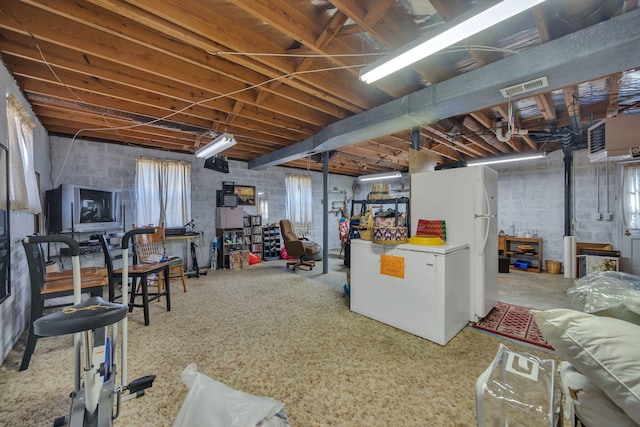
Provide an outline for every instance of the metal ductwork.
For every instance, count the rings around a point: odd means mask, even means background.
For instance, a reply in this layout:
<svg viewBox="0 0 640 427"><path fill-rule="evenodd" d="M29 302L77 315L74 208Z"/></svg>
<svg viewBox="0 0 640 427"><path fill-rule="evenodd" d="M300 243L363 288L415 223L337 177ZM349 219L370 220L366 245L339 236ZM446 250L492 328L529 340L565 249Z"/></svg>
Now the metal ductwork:
<svg viewBox="0 0 640 427"><path fill-rule="evenodd" d="M262 169L305 157L308 153L335 149L431 123L450 117L457 116L501 104L505 101L499 90L511 82L527 81L540 76L547 76L550 86L544 90L554 90L584 81L590 80L639 66L636 59L640 56L640 33L637 28L640 10L635 10L529 49L525 53L511 56L428 87L328 125L319 132L311 137L249 161L249 169Z"/></svg>
<svg viewBox="0 0 640 427"><path fill-rule="evenodd" d="M460 123L456 120L449 118L444 118L446 119L439 120L434 124L449 136L454 137L460 135L461 129Z"/></svg>

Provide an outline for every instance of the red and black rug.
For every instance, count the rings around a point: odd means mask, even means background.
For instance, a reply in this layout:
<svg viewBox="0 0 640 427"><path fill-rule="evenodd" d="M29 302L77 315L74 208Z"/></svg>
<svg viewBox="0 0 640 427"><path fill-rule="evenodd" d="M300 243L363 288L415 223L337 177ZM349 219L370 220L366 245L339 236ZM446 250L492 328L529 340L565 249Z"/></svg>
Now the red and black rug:
<svg viewBox="0 0 640 427"><path fill-rule="evenodd" d="M554 349L547 342L538 328L530 312L531 308L519 306L501 302L498 302L485 318L478 322L471 324L475 328L506 337L518 341L552 350Z"/></svg>

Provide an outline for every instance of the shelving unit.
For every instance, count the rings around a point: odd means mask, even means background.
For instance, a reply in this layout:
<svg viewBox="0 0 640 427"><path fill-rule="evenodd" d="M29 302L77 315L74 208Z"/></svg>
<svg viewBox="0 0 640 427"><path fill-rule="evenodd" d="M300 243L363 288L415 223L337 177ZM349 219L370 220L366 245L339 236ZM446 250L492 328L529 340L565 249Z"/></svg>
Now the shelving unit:
<svg viewBox="0 0 640 427"><path fill-rule="evenodd" d="M352 200L350 219L354 217L356 205L359 205L360 209L360 214L364 213L371 207L380 206L385 207L392 204L396 213L395 220L395 226L398 226L398 218L399 208L404 206L405 220L405 224L411 225L410 217L409 198L405 197L400 198L373 200L366 199L366 200ZM353 219L350 226L349 240L356 238L359 238L358 229L362 227L357 224L354 224ZM409 238L410 236L410 227L408 227Z"/></svg>
<svg viewBox="0 0 640 427"><path fill-rule="evenodd" d="M367 228L363 225L361 225L353 219L355 213L356 205L358 205L360 210L359 214L363 214L371 207L380 206L393 205L396 213L395 220L395 226L398 226L398 215L399 207L404 207L405 219L405 226L407 226L408 237L410 237L410 226L411 222L410 217L410 202L408 197L400 197L400 198L373 200L374 199L353 200L351 205L349 231L348 238L345 246L344 265L350 267L351 240L356 239L360 239L360 230Z"/></svg>
<svg viewBox="0 0 640 427"><path fill-rule="evenodd" d="M216 233L221 239L221 247L218 253L218 262L219 268L229 268L230 266L229 254L233 251L248 250L250 245L245 242L244 232L242 228L237 228L235 229L216 229Z"/></svg>
<svg viewBox="0 0 640 427"><path fill-rule="evenodd" d="M263 260L272 260L280 258L280 226L266 226L262 228L263 243L262 241L263 249Z"/></svg>
<svg viewBox="0 0 640 427"><path fill-rule="evenodd" d="M259 214L250 216L250 220L251 234L250 232L251 242L250 251L255 254L262 255L263 247L262 243L263 241L262 229L261 224L262 218Z"/></svg>
<svg viewBox="0 0 640 427"><path fill-rule="evenodd" d="M510 256L510 269L514 269L536 273L541 273L542 248L542 239L535 237L530 238L506 236L506 255ZM531 262L531 267L525 269L514 266L514 263L519 260ZM521 245L528 245L534 248L530 251L519 251L517 247Z"/></svg>

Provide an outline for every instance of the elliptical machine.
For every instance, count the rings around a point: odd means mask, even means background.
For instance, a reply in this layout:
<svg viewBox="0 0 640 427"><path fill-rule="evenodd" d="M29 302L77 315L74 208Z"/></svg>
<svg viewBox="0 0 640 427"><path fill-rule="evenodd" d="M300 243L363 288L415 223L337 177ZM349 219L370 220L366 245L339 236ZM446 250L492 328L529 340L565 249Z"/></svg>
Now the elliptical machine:
<svg viewBox="0 0 640 427"><path fill-rule="evenodd" d="M155 375L144 376L127 384L127 305L105 301L100 297L93 297L81 302L80 247L78 242L67 236L54 236L29 236L24 239L25 243L44 243L57 242L65 244L69 247L72 265L74 288L74 305L44 316L34 321L33 325L35 334L42 337L74 334L74 347L75 367L71 409L69 417L60 417L54 421L54 426L68 425L72 427L87 426L95 427L112 426L114 419L118 416L121 401L143 396L145 390L153 385ZM128 247L130 238L135 234L154 233L155 228L130 230L122 237L122 247L123 270L122 279L122 302L128 301ZM117 376L116 354L118 323L122 325L122 344L120 348L122 371L119 382Z"/></svg>

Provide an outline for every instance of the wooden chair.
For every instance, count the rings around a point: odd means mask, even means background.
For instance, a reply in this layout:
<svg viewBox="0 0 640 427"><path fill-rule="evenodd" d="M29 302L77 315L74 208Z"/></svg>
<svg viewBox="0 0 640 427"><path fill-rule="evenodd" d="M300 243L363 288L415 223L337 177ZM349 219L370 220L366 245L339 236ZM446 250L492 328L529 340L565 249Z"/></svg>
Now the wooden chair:
<svg viewBox="0 0 640 427"><path fill-rule="evenodd" d="M43 316L46 300L65 296L73 296L73 273L69 270L46 274L46 268L42 249L38 243L27 243L23 241L29 272L31 295L31 306L26 344L19 370L24 370L28 368L32 354L35 348L36 342L39 337L34 333L33 322ZM92 296L102 296L104 279L102 275L96 273L96 268L81 269L81 285L83 292L88 293ZM56 307L73 304L72 303L55 306Z"/></svg>
<svg viewBox="0 0 640 427"><path fill-rule="evenodd" d="M146 262L151 256L158 255L164 256L169 265L169 279L181 278L183 286L183 291L187 292L186 282L184 272L184 259L178 258L166 259L166 239L163 224L155 227L157 232L149 234L141 234L135 235L135 250L137 258L139 262ZM160 276L159 290L163 288L162 279ZM133 228L136 228L134 224Z"/></svg>
<svg viewBox="0 0 640 427"><path fill-rule="evenodd" d="M132 281L130 296L128 304L129 312L132 312L134 307L139 307L143 308L144 320L144 325L149 325L149 302L158 299L162 296L166 296L166 309L170 312L170 283L168 275L169 262L149 263L143 263L139 264L134 262L133 264L127 267L128 276ZM123 268L115 269L108 242L108 236L104 235L100 235L99 240L104 252L108 283L109 301L114 302L118 299L122 299L122 293L117 294L117 286L122 283ZM149 292L148 287L149 283L157 280L160 277L164 277L163 283L164 287L156 292ZM142 296L142 301L141 305L135 302L137 296ZM128 264L128 260L123 260L123 267ZM136 289L135 283L139 279L139 283Z"/></svg>
<svg viewBox="0 0 640 427"><path fill-rule="evenodd" d="M290 255L297 256L298 260L286 263L287 268L292 265L294 272L297 266L305 266L312 270L315 265L315 261L306 258L318 252L318 246L311 242L300 240L293 230L290 221L286 219L280 221L280 225L281 233L287 254Z"/></svg>

